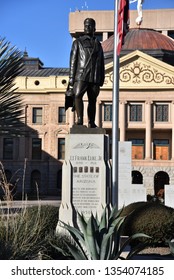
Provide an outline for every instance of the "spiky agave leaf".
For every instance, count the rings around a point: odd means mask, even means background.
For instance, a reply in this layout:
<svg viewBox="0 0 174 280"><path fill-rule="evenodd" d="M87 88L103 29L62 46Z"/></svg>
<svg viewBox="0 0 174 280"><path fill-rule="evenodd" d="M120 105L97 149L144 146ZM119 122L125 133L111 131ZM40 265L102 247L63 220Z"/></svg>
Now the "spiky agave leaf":
<svg viewBox="0 0 174 280"><path fill-rule="evenodd" d="M140 243L132 248L128 254L126 258L127 259L131 259L134 255L138 253L142 250L147 247L148 243L146 242L142 242L144 243ZM131 241L141 237L149 238L150 239L151 237L145 234L141 233L137 233L130 236L123 244L121 249L120 247L120 254L122 253L125 247L129 244L130 244Z"/></svg>
<svg viewBox="0 0 174 280"><path fill-rule="evenodd" d="M110 225L113 221L114 220L118 218L118 216L119 218L124 208L123 206L121 209L118 210L116 207L113 207L111 210L109 217L109 223Z"/></svg>
<svg viewBox="0 0 174 280"><path fill-rule="evenodd" d="M109 260L110 258L111 253L112 249L113 242L112 241L113 234L114 230L114 228L109 231L109 232L104 235L101 243L100 254L100 260Z"/></svg>
<svg viewBox="0 0 174 280"><path fill-rule="evenodd" d="M55 248L58 252L63 253L61 254L67 257L71 257L73 255L71 254L68 252L66 251L68 250L63 249L60 247L59 247L53 243L51 242L49 242L52 247ZM67 247L67 244L66 245Z"/></svg>
<svg viewBox="0 0 174 280"><path fill-rule="evenodd" d="M100 222L99 222L95 219L94 219L95 233L96 240L97 246L96 244L97 247L97 251L99 255L99 252L101 244L100 232L99 228Z"/></svg>
<svg viewBox="0 0 174 280"><path fill-rule="evenodd" d="M91 216L88 221L86 231L85 239L86 243L86 247L90 255L92 260L97 260L99 259L98 244L96 237L96 222L94 217L92 213Z"/></svg>
<svg viewBox="0 0 174 280"><path fill-rule="evenodd" d="M87 222L83 214L80 214L78 211L77 213L77 218L79 222L80 226L81 231L82 229L83 234L86 234Z"/></svg>
<svg viewBox="0 0 174 280"><path fill-rule="evenodd" d="M107 233L108 229L108 211L107 207L105 207L102 214L100 221L98 223L98 236L97 240L99 248L101 247L102 239L103 241L103 236Z"/></svg>
<svg viewBox="0 0 174 280"><path fill-rule="evenodd" d="M88 260L88 257L86 253L84 252L86 251L81 250L80 248L80 250L77 248L78 247L72 244L66 244L67 248L68 246L69 251L76 261L77 260Z"/></svg>
<svg viewBox="0 0 174 280"><path fill-rule="evenodd" d="M85 248L85 241L84 236L80 231L80 230L65 223L61 221L58 222L62 223L60 224L61 227L61 224L62 224L64 228L68 231L72 238L77 244L77 245L82 252L84 253L83 245Z"/></svg>
<svg viewBox="0 0 174 280"><path fill-rule="evenodd" d="M124 217L118 217L117 219L113 220L113 221L109 227L108 229L108 233L103 236L103 239L101 244L100 259L113 259L114 255L118 252L120 237L119 233L118 235L118 230L123 222L124 221ZM117 236L118 238L118 243L117 240Z"/></svg>
<svg viewBox="0 0 174 280"><path fill-rule="evenodd" d="M96 219L92 213L91 214L91 222L90 219L86 222L86 220L82 214L77 213L78 215L78 217L79 225L84 235L84 237L87 249L89 253L89 255L91 251L90 246L88 246L89 238L88 234L89 235L93 234L95 238L95 251L98 252L99 252L99 248L101 243L99 229L99 224L96 216ZM90 222L92 223L91 228L91 234L89 234L90 226L89 227ZM94 251L94 247L92 250L93 251ZM87 228L88 225L88 230Z"/></svg>
<svg viewBox="0 0 174 280"><path fill-rule="evenodd" d="M67 250L63 249L59 247L51 242L50 241L51 246L61 253L63 253L61 254L67 257L72 257L73 255L74 259L79 260L86 260L88 259L86 254L83 252L73 244L70 243L66 241L63 242L65 243L67 248L69 249Z"/></svg>
<svg viewBox="0 0 174 280"><path fill-rule="evenodd" d="M99 223L97 218L91 213L92 216L93 228L95 234L96 248L97 252L99 252L100 244L101 246L101 241L99 229Z"/></svg>
<svg viewBox="0 0 174 280"><path fill-rule="evenodd" d="M169 240L166 240L166 243L168 243L170 250L171 254L174 255L174 242Z"/></svg>
<svg viewBox="0 0 174 280"><path fill-rule="evenodd" d="M2 40L0 37L0 134L13 136L17 136L22 134L24 132L20 129L23 127L23 122L24 118L23 113L23 105L21 95L16 93L15 82L15 78L20 74L23 69L22 57L22 53L15 47L11 47L9 42L6 42L4 38Z"/></svg>
<svg viewBox="0 0 174 280"><path fill-rule="evenodd" d="M106 233L108 226L108 206L106 206L103 211L100 221L99 226L99 230L101 234L102 234Z"/></svg>
<svg viewBox="0 0 174 280"><path fill-rule="evenodd" d="M118 259L120 254L119 253L121 238L122 227L126 218L125 216L121 217L118 216L116 220L118 220L118 221L117 225L115 229L114 236L113 249L111 259Z"/></svg>
<svg viewBox="0 0 174 280"><path fill-rule="evenodd" d="M81 215L79 212L77 212L77 216L79 224L79 228L80 226L79 230L81 230L83 234L83 239L82 246L85 247L88 252L88 257L89 255L89 251L87 239L87 223L88 223L82 213Z"/></svg>

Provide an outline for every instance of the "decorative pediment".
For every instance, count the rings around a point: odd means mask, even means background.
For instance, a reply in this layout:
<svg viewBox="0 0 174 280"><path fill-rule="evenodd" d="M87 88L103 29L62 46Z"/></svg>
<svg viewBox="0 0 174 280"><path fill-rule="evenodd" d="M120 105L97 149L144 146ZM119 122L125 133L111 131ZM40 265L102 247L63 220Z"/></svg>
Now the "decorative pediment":
<svg viewBox="0 0 174 280"><path fill-rule="evenodd" d="M119 74L120 79L119 83L120 89L141 89L139 88L146 89L153 89L157 88L166 89L174 88L174 67L157 59L150 56L139 51L135 51L125 56L120 59L120 65ZM113 63L111 63L107 65L106 64L105 87L112 86L113 78Z"/></svg>
<svg viewBox="0 0 174 280"><path fill-rule="evenodd" d="M55 130L54 132L56 136L60 135L61 134L66 134L70 131L69 130L65 128L60 126L59 129Z"/></svg>

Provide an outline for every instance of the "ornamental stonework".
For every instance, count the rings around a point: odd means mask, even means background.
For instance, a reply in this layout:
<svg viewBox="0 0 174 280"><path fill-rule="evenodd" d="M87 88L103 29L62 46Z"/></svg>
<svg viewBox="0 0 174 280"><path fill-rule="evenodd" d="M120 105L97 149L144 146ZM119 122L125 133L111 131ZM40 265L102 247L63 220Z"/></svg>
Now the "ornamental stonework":
<svg viewBox="0 0 174 280"><path fill-rule="evenodd" d="M128 64L120 68L120 81L124 83L130 83L130 82L134 84L147 83L152 83L159 84L163 83L167 85L174 85L174 76L170 76L164 72L156 69L150 65L145 64L140 62L133 62L135 63ZM112 72L111 75L110 79L112 80Z"/></svg>

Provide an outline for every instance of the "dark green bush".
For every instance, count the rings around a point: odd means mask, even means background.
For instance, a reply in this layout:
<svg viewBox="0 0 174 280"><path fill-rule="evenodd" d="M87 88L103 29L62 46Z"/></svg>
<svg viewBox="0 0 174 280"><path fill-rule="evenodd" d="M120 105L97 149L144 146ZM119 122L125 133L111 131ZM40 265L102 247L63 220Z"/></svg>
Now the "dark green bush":
<svg viewBox="0 0 174 280"><path fill-rule="evenodd" d="M147 202L143 201L139 201L141 202L135 202L128 205L124 207L121 213L121 216L126 216L130 214L136 209L147 204Z"/></svg>
<svg viewBox="0 0 174 280"><path fill-rule="evenodd" d="M146 202L142 203L136 203L126 206L123 212L123 216L126 212L127 217L124 224L122 231L122 235L130 236L136 233L143 233L148 235L152 237L150 243L154 245L164 245L166 239L171 240L174 236L174 209L166 206L158 202ZM146 239L141 239L140 241L144 242Z"/></svg>

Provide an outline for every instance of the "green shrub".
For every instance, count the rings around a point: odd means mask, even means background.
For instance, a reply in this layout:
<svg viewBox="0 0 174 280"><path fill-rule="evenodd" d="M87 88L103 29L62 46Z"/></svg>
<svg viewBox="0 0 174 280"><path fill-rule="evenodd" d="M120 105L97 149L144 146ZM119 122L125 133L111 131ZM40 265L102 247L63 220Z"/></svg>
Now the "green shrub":
<svg viewBox="0 0 174 280"><path fill-rule="evenodd" d="M124 207L122 211L121 216L126 216L130 215L133 211L141 206L143 206L147 204L147 202L143 201L139 201L141 202L135 202L128 205Z"/></svg>
<svg viewBox="0 0 174 280"><path fill-rule="evenodd" d="M132 212L127 217L124 224L122 231L122 235L130 236L138 232L142 232L152 237L153 238L149 240L150 244L159 245L165 245L165 240L167 239L171 240L174 236L174 209L166 206L158 202L146 202L142 204L134 204L126 206L123 212ZM140 239L144 241L146 239ZM132 245L136 244L134 242Z"/></svg>
<svg viewBox="0 0 174 280"><path fill-rule="evenodd" d="M55 254L50 243L50 239L55 238L54 235L57 224L58 218L58 207L48 206L34 206L15 211L13 214L9 214L9 208L6 214L1 214L0 225L0 259L10 259L14 260L21 259L36 259L40 258L44 259L48 259L52 258L52 252L55 257Z"/></svg>

